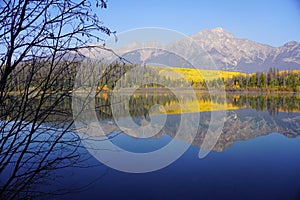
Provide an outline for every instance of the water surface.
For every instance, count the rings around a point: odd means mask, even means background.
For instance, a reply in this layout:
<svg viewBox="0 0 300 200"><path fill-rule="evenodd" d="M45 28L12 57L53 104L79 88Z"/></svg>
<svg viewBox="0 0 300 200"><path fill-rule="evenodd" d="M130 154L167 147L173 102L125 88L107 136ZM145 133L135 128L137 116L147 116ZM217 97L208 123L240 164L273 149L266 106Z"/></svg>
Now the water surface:
<svg viewBox="0 0 300 200"><path fill-rule="evenodd" d="M121 172L102 165L92 168L76 170L67 180L68 184L88 183L92 180L98 179L83 191L65 196L58 196L59 199L71 198L76 199L198 199L300 199L300 136L300 99L298 95L234 94L229 94L226 99L220 99L216 96L203 95L199 100L200 109L190 110L186 114L200 113L201 118L198 131L195 139L191 141L188 136L176 139L183 143L191 144L190 148L176 161L164 169L148 173L136 174ZM130 114L136 124L140 124L144 122L150 122L151 114L149 110L151 106L160 103L165 107L168 116L163 130L153 137L147 138L140 138L123 134L115 124L109 108L104 112L99 110L98 115L99 123L107 128L106 135L113 136L110 141L125 150L138 153L150 152L161 148L167 144L176 137L177 125L181 118L177 106L179 100L171 95L153 94L137 95L128 97ZM212 151L204 159L199 159L198 154L207 130L211 114L224 106L226 104L226 120L224 124L223 131ZM95 159L90 159L90 163L100 163ZM106 100L99 98L98 105Z"/></svg>

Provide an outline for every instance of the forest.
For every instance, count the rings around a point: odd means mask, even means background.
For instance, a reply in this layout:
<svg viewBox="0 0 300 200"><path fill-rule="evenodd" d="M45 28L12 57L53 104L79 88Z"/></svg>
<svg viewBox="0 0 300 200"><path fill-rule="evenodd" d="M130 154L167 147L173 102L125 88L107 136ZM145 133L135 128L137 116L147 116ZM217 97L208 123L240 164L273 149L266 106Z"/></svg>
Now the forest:
<svg viewBox="0 0 300 200"><path fill-rule="evenodd" d="M98 83L98 90L113 90L118 81L120 88L132 88L147 87L158 88L162 87L185 88L189 86L195 89L209 89L225 87L226 90L231 91L243 91L247 90L260 91L268 91L295 92L300 91L300 70L290 70L280 71L275 68L271 68L266 72L258 72L250 74L239 72L235 72L216 70L201 70L190 68L180 68L162 67L131 65L119 62L115 62L110 64L106 64L101 68L103 72L98 72L101 76ZM76 73L80 67L83 61L78 61L69 65L68 72L64 74L62 79L56 79L49 88L51 92L58 89L64 91L72 91L73 84ZM15 77L10 84L13 91L22 91L25 87L23 79L28 76L28 72L22 70L18 70L18 73L11 75ZM47 62L36 62L31 65L35 65L36 71L34 80L31 89L33 90L40 84L40 80L47 72ZM127 72L134 68L135 72Z"/></svg>

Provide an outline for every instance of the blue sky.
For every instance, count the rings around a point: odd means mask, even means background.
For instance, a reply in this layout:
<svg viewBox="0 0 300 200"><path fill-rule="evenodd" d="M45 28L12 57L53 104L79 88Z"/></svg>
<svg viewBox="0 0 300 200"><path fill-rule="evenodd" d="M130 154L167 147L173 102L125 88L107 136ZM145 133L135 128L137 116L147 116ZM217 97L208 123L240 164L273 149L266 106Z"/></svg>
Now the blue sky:
<svg viewBox="0 0 300 200"><path fill-rule="evenodd" d="M289 41L294 40L300 42L300 0L253 0L249 1L237 0L192 0L188 1L166 0L108 0L108 9L101 11L100 16L106 25L119 33L125 31L136 28L147 27L159 27L171 29L190 35L198 32L204 29L211 29L215 27L222 27L234 34L236 37L245 38L274 46L280 46Z"/></svg>

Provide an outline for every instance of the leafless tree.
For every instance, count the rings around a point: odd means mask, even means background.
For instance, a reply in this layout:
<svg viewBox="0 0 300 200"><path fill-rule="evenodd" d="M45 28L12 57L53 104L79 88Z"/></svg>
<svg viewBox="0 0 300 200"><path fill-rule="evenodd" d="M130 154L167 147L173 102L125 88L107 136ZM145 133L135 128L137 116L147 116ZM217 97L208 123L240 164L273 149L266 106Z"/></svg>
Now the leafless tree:
<svg viewBox="0 0 300 200"><path fill-rule="evenodd" d="M101 41L103 37L114 33L101 23L97 13L107 6L106 1L102 0L93 1L79 0L47 0L43 1L29 0L5 0L0 2L0 110L0 199L31 198L41 194L36 189L38 185L51 182L53 178L50 174L54 170L76 165L85 158L77 151L80 144L78 136L69 130L72 125L71 115L68 101L73 85L73 80L78 66L82 58L80 54L76 53L78 49L88 45L92 42Z"/></svg>

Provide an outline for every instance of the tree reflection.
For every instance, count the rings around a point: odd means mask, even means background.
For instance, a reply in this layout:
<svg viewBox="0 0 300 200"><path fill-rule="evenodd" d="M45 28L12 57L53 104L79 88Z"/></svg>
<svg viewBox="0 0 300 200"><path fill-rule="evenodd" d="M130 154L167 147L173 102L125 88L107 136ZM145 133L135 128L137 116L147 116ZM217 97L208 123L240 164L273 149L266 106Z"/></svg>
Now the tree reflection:
<svg viewBox="0 0 300 200"><path fill-rule="evenodd" d="M201 108L201 104L228 104L228 105L227 116L221 135L213 150L220 152L230 147L236 141L246 140L260 136L267 135L273 132L277 132L291 138L299 136L300 132L300 113L299 104L300 100L298 96L294 95L259 95L255 94L251 95L245 95L228 94L227 99L221 98L217 95L198 94L198 100ZM174 108L174 105L180 106L178 103L178 98L168 90L160 91L154 91L150 90L142 92L138 90L132 95L124 96L123 101L129 101L129 111L131 116L138 125L141 125L141 120L145 119L149 121L149 109L154 105L159 104L165 107L168 116L164 128L153 138L159 138L165 134L175 138L180 122L180 114L169 108ZM193 141L187 132L186 135L179 137L180 140L190 143L195 146L200 147L207 132L210 121L210 113L216 110L201 112L201 117L198 132L196 137ZM99 115L99 119L100 123L106 123L102 121L107 118L103 115ZM108 118L113 121L113 115ZM187 115L194 113L191 110ZM188 95L186 92L181 95ZM200 112L195 109L194 112ZM111 126L117 126L112 123ZM108 111L107 113L112 113Z"/></svg>

